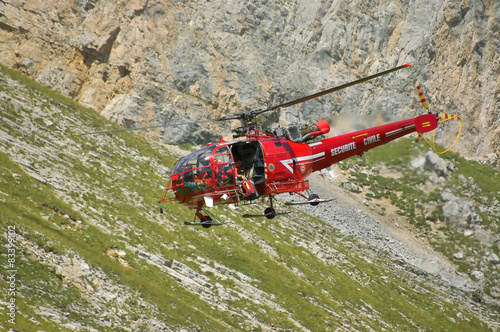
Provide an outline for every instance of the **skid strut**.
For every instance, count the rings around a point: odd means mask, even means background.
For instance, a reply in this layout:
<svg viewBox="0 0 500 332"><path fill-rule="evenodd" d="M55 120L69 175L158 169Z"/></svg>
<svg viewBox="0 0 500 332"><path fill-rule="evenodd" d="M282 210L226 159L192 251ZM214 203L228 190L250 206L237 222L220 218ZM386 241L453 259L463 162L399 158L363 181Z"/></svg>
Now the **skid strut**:
<svg viewBox="0 0 500 332"><path fill-rule="evenodd" d="M202 214L201 211L203 210L203 206L201 204L199 207L198 205L196 212L195 211L195 216L192 222L185 222L185 225L196 226L201 226L204 228L210 228L211 226L215 226L224 225L228 223L215 222L213 221L211 216ZM201 221L197 222L195 221L197 217Z"/></svg>

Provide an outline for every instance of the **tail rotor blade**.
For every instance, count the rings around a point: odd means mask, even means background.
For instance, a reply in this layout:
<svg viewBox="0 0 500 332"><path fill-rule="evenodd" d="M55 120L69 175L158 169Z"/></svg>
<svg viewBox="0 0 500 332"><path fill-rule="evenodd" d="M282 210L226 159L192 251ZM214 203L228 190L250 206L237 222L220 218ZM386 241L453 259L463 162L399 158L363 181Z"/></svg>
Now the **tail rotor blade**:
<svg viewBox="0 0 500 332"><path fill-rule="evenodd" d="M428 102L420 85L418 86L417 87L417 92L422 105L425 109L429 110L430 107Z"/></svg>
<svg viewBox="0 0 500 332"><path fill-rule="evenodd" d="M159 125L140 127L125 128L121 129L109 130L102 131L88 132L78 134L74 134L71 136L82 136L99 134L114 133L118 132L131 131L145 129L164 128L170 126L190 125L193 124L207 123L221 121L224 119L217 119L215 120L204 120L187 122L183 122L171 123L163 125Z"/></svg>
<svg viewBox="0 0 500 332"><path fill-rule="evenodd" d="M320 97L333 92L341 90L354 85L362 83L367 81L390 73L411 66L410 64L405 64L379 73L378 73L328 89L317 93L284 103L264 109L255 110L248 112L244 112L231 116L223 117L218 119L187 122L170 123L170 124L150 126L129 128L91 132L87 132L79 134L73 134L73 136L79 136L99 134L112 133L145 129L161 128L163 127L205 123L244 119L252 119L257 115L284 107L288 107L310 100Z"/></svg>

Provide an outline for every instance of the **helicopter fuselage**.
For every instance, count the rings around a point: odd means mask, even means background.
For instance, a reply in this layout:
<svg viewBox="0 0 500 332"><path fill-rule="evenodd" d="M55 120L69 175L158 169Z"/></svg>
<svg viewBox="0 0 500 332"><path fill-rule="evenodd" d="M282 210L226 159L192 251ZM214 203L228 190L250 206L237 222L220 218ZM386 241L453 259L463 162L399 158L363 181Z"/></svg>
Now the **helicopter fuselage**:
<svg viewBox="0 0 500 332"><path fill-rule="evenodd" d="M270 197L283 193L299 193L309 189L308 176L312 173L329 167L334 164L379 146L416 131L422 133L434 130L437 126L437 117L431 113L413 118L312 142L296 142L284 137L251 133L246 140L214 143L192 153L185 157L175 165L169 184L164 193L172 189L175 197L171 199L192 207L212 206L219 204L240 204L266 196ZM254 192L246 196L244 184L251 184ZM161 203L169 200L162 196Z"/></svg>
<svg viewBox="0 0 500 332"><path fill-rule="evenodd" d="M318 195L309 193L309 184L307 177L312 173L329 167L334 164L389 142L403 136L416 132L435 150L434 135L432 145L421 134L437 129L439 117L442 123L451 119L460 121L460 128L454 144L442 153L449 151L458 141L463 123L459 115L439 114L434 115L430 113L405 120L320 140L317 139L329 132L330 126L325 119L310 125L292 125L285 128L277 127L272 135L255 130L255 118L261 114L296 105L376 78L412 66L407 63L394 68L374 74L325 90L290 101L262 109L248 111L215 119L205 119L193 121L172 122L167 125L155 125L72 134L78 136L175 126L237 120L241 120L244 126L236 128L234 138L246 136L244 140L228 142L222 140L218 143L213 143L186 156L174 166L170 179L158 203L176 201L187 206L196 208L195 218L199 218L200 222L185 222L186 225L193 225L208 228L214 225L222 225L226 222L213 222L211 216L202 214L203 207L211 207L218 204L242 204L269 197L269 206L262 215L248 215L248 217L266 217L270 219L289 212L276 212L273 207L273 196L283 193L297 194L307 199L306 204L316 205L333 199L319 199ZM421 89L418 85L417 91L423 107L429 111L429 105ZM166 193L174 193L169 199Z"/></svg>

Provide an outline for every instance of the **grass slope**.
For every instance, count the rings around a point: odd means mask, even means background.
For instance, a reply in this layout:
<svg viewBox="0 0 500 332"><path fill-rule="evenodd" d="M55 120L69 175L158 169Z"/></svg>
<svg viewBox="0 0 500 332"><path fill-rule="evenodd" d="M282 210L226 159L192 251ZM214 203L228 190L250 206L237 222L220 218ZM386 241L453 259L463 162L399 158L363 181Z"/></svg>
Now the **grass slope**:
<svg viewBox="0 0 500 332"><path fill-rule="evenodd" d="M432 171L426 171L424 167L415 169L410 167L410 162L416 158L422 158L428 151L429 147L422 143L416 144L412 138L403 138L389 145L383 146L376 151L370 151L361 159L354 159L344 164L344 169L353 169L351 180L365 189L364 196L381 215L385 214L385 209L382 199L388 198L397 209L397 213L414 226L413 231L428 242L434 249L441 252L457 265L459 271L466 273L475 281L480 274L484 276L484 294L498 298L500 275L497 262L486 260L492 254L500 256L500 243L498 239L500 232L500 171L486 164L465 159L452 152L440 156L452 165L453 170L442 176L438 183L431 181ZM458 227L444 217L443 208L447 202L443 197L443 193L449 193L459 198L459 203L472 205L474 212L479 216L478 220L472 220L464 227ZM402 176L384 176L389 173L400 173ZM479 301L483 294L475 294ZM457 253L461 253L465 258L458 258Z"/></svg>
<svg viewBox="0 0 500 332"><path fill-rule="evenodd" d="M0 327L20 331L47 330L53 331L76 330L102 331L139 330L199 330L208 331L261 330L406 330L487 331L488 327L457 299L449 298L424 278L414 275L377 252L352 239L343 237L322 221L296 211L288 217L256 221L240 218L241 209L233 210L228 207L216 207L214 212L231 223L226 227L203 229L182 227L184 220L192 218L193 211L174 203L165 205L163 215L158 214L156 203L176 158L165 148L134 134L71 137L72 132L113 129L115 125L69 100L3 67L0 74L0 221L2 278L0 282L0 299L5 307L13 298L16 306L15 320L9 322L8 310L1 311ZM15 293L10 295L7 276L9 228L15 228Z"/></svg>

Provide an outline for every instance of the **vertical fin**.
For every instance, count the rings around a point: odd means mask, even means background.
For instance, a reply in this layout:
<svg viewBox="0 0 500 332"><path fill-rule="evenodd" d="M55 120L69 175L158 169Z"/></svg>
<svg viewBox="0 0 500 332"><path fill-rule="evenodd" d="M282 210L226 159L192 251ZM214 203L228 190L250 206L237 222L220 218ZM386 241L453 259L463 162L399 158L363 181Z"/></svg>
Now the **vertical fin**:
<svg viewBox="0 0 500 332"><path fill-rule="evenodd" d="M417 132L421 134L424 133L432 131L437 128L437 124L438 126L436 115L432 114L424 114L426 115L421 115L415 118L415 124Z"/></svg>

